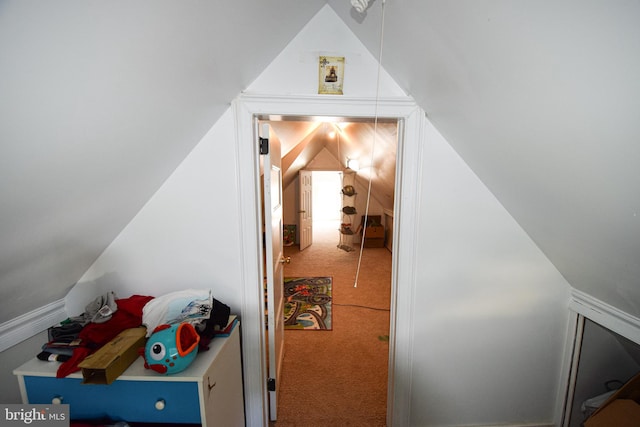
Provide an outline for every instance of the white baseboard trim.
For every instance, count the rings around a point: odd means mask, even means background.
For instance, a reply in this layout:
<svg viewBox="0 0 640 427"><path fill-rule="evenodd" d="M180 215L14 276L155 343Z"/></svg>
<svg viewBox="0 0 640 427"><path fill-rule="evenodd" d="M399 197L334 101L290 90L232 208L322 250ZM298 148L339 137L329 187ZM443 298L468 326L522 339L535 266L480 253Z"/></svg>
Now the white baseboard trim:
<svg viewBox="0 0 640 427"><path fill-rule="evenodd" d="M569 303L569 308L574 311L616 333L636 343L640 344L640 319L633 316L587 294L576 289L572 289L571 294L571 299Z"/></svg>
<svg viewBox="0 0 640 427"><path fill-rule="evenodd" d="M484 425L486 424L478 425L471 425L457 426L460 427L557 427L553 424L549 424L543 423L545 424L535 423L532 424L530 423L526 424L496 424Z"/></svg>
<svg viewBox="0 0 640 427"><path fill-rule="evenodd" d="M0 352L1 352L41 332L67 318L64 299L60 299L4 323L0 324Z"/></svg>
<svg viewBox="0 0 640 427"><path fill-rule="evenodd" d="M536 423L529 423L525 424L474 424L455 426L458 427L558 427L554 425L556 424L552 424L542 423L544 424Z"/></svg>

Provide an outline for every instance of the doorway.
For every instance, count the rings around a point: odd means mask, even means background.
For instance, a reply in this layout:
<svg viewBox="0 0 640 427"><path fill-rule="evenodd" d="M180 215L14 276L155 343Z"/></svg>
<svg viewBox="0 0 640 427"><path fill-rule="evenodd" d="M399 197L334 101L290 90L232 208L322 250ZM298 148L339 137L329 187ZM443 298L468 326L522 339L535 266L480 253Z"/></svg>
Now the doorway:
<svg viewBox="0 0 640 427"><path fill-rule="evenodd" d="M254 118L267 112L284 117L295 115L365 117L371 114L371 100L316 97L277 97L243 94L234 101L235 128L237 133L236 156L238 167L237 180L240 211L239 228L242 274L239 279L243 292L241 311L246 421L248 426L264 426L268 418L266 369L265 365L266 333L264 329L264 295L256 287L263 277L260 205L259 191L260 185L259 163ZM417 214L421 198L420 185L420 170L425 132L429 132L424 114L410 98L404 99L379 99L377 105L378 117L394 117L400 120L398 144L398 166L396 184L397 191L393 233L391 325L389 339L389 372L387 408L387 425L406 425L411 403L409 374L412 366L412 330L413 296L417 263ZM406 374L394 376L394 371Z"/></svg>
<svg viewBox="0 0 640 427"><path fill-rule="evenodd" d="M340 119L340 126L320 121L315 127L299 117L291 120L262 120L272 128L270 137L278 140L283 148L283 212L304 213L305 221L310 211L313 225L313 241L310 245L302 230L309 230L300 215L285 215L285 222L299 218L299 245L284 247L285 259L290 260L284 267L286 279L330 278L332 284L331 323L329 330L315 331L285 330L284 335L284 356L278 378L277 420L286 424L300 422L299 413L303 410L307 424L349 425L357 422L375 425L386 425L392 271L392 254L384 245L384 234L378 240L380 245L365 247L360 255L360 237L357 233L349 235L350 251L343 250L345 237L340 235L341 223L353 224L355 230L367 208L369 217L378 217L378 228L384 228L384 209L393 209L398 131L398 120L388 119L378 125L371 119ZM347 159L359 158L363 167L359 170L345 169ZM357 211L346 214L342 207L348 205ZM347 183L353 191L346 194L342 191ZM300 129L300 138L292 138ZM354 286L359 273L359 286ZM367 197L371 189L372 197Z"/></svg>
<svg viewBox="0 0 640 427"><path fill-rule="evenodd" d="M338 241L338 232L340 224L341 197L340 190L342 186L341 171L312 171L312 196L313 242Z"/></svg>

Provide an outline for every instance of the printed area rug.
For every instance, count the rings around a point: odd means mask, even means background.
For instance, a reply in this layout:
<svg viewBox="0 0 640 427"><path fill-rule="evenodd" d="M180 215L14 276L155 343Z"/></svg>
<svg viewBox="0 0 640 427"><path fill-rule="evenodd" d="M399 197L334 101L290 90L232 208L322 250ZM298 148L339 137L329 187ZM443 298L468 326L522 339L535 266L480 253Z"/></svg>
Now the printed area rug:
<svg viewBox="0 0 640 427"><path fill-rule="evenodd" d="M285 329L292 330L332 330L331 302L332 302L332 277L306 277L304 278L284 278L284 305Z"/></svg>

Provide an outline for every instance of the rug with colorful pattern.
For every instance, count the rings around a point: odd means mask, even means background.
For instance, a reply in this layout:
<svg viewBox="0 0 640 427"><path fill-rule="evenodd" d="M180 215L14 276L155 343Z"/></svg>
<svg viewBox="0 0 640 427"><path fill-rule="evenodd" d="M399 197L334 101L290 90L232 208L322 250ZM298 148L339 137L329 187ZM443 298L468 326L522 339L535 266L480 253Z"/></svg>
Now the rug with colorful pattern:
<svg viewBox="0 0 640 427"><path fill-rule="evenodd" d="M302 278L284 278L284 307L285 329L290 330L332 330L332 324L331 308L332 298L332 277L306 277Z"/></svg>

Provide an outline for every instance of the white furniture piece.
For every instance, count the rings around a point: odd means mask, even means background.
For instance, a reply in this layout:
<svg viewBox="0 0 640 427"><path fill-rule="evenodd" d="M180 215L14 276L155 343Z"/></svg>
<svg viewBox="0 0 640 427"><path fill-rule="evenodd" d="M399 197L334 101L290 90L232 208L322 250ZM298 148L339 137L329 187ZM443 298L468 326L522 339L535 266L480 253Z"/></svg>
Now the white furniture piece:
<svg viewBox="0 0 640 427"><path fill-rule="evenodd" d="M203 427L241 427L245 426L239 331L239 321L227 337L216 336L211 342L209 350L200 352L192 363L183 371L168 376L144 368L144 359L140 356L116 381L109 385L83 384L80 371L63 378L56 378L57 362L40 361L36 357L16 369L14 373L18 378L23 403L34 404L47 404L56 403L69 404L71 420L106 419L117 421L154 423L188 423L199 424Z"/></svg>

